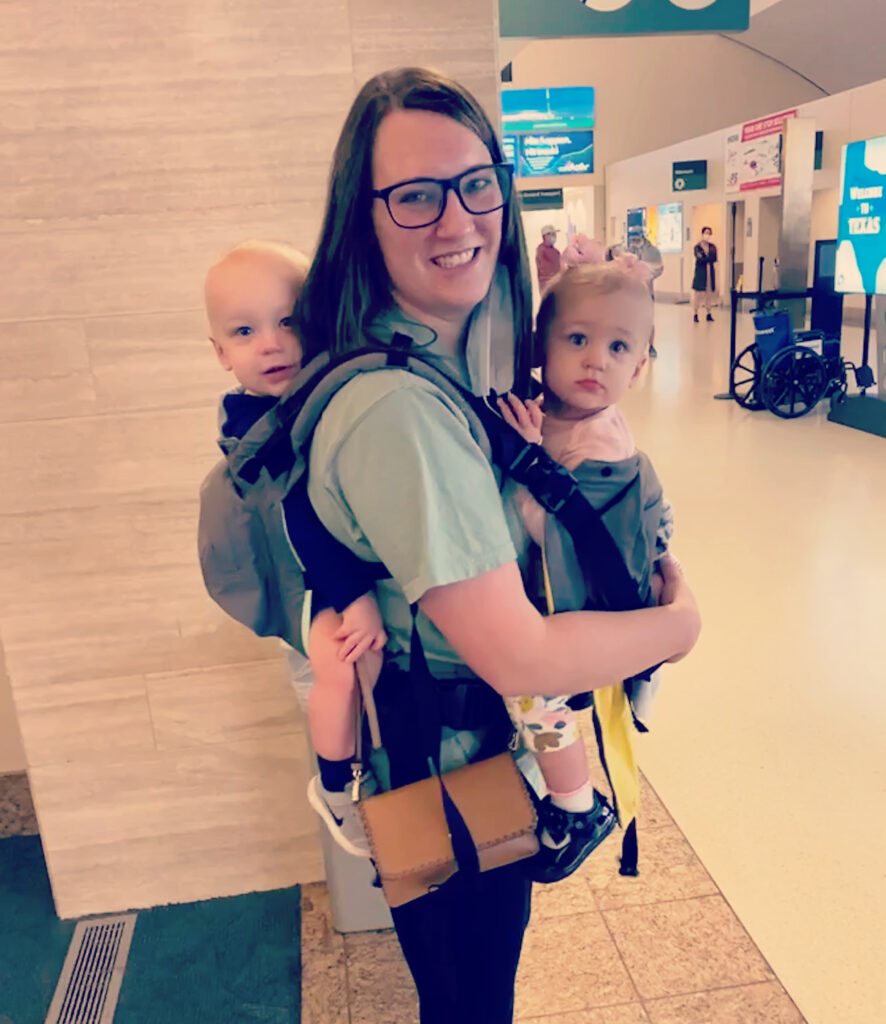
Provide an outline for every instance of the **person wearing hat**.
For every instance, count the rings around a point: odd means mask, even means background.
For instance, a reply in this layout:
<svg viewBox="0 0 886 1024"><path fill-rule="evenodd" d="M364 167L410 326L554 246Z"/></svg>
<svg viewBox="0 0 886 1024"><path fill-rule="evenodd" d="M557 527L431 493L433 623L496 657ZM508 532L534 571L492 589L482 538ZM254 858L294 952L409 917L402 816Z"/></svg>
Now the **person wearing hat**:
<svg viewBox="0 0 886 1024"><path fill-rule="evenodd" d="M559 273L561 262L561 253L555 246L557 230L554 226L549 224L544 226L541 231L542 241L537 247L535 256L538 280L539 291L543 292L548 282Z"/></svg>

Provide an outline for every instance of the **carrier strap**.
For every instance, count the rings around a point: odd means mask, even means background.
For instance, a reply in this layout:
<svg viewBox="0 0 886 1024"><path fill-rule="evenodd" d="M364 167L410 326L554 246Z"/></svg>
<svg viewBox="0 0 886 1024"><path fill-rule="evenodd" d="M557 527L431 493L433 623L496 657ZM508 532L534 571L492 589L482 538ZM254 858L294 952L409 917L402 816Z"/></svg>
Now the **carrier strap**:
<svg viewBox="0 0 886 1024"><path fill-rule="evenodd" d="M263 469L275 480L285 474L304 470L314 431L326 407L337 392L359 373L383 369L402 369L426 380L445 394L466 418L473 437L487 458L493 460L486 433L464 391L441 372L411 351L412 339L398 331L389 344L370 345L334 359L327 353L320 354L299 372L294 391L264 417L257 428L247 434L230 462L232 476L240 489L246 491L259 480Z"/></svg>
<svg viewBox="0 0 886 1024"><path fill-rule="evenodd" d="M609 610L616 611L637 609L643 606L638 586L628 570L619 548L603 521L602 511L595 508L582 493L572 474L557 462L539 445L526 445L509 466L508 471L512 478L527 487L531 494L547 511L556 516L570 535L582 573L586 576L602 580L604 584L601 595Z"/></svg>

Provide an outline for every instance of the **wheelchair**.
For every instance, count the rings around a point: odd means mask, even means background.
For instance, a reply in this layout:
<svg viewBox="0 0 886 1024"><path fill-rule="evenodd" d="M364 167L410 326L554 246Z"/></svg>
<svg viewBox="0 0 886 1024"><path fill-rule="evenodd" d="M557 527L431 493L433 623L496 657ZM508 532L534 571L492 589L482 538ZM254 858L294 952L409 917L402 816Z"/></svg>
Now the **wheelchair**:
<svg viewBox="0 0 886 1024"><path fill-rule="evenodd" d="M824 398L828 398L832 409L845 399L848 386L848 371L853 371L856 386L862 390L873 385L873 370L867 366L858 367L842 358L839 338L827 338L822 330L792 332L789 312L785 310L762 307L752 312L755 330L755 342L744 349L736 358L731 367L731 384L733 397L741 407L751 410L768 409L777 416L788 419L802 416L809 412Z"/></svg>

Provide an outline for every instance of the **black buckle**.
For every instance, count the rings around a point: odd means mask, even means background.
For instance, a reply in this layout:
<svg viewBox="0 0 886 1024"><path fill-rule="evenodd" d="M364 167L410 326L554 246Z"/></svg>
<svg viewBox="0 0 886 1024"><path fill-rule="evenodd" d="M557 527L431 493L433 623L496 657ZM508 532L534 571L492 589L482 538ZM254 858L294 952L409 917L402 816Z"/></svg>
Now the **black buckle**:
<svg viewBox="0 0 886 1024"><path fill-rule="evenodd" d="M576 492L578 486L571 474L551 458L539 444L527 444L512 462L508 472L516 481L525 485L536 500L546 509L553 514L557 514Z"/></svg>

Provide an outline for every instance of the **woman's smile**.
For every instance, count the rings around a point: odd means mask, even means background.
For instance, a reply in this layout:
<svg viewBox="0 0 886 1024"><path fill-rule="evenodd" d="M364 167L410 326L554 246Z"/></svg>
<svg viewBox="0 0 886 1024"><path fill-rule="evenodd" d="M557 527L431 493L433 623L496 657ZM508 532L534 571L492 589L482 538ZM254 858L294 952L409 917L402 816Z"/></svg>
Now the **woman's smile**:
<svg viewBox="0 0 886 1024"><path fill-rule="evenodd" d="M455 269L466 265L474 261L475 257L480 251L479 247L473 247L454 253L449 253L431 258L435 265L444 269Z"/></svg>

